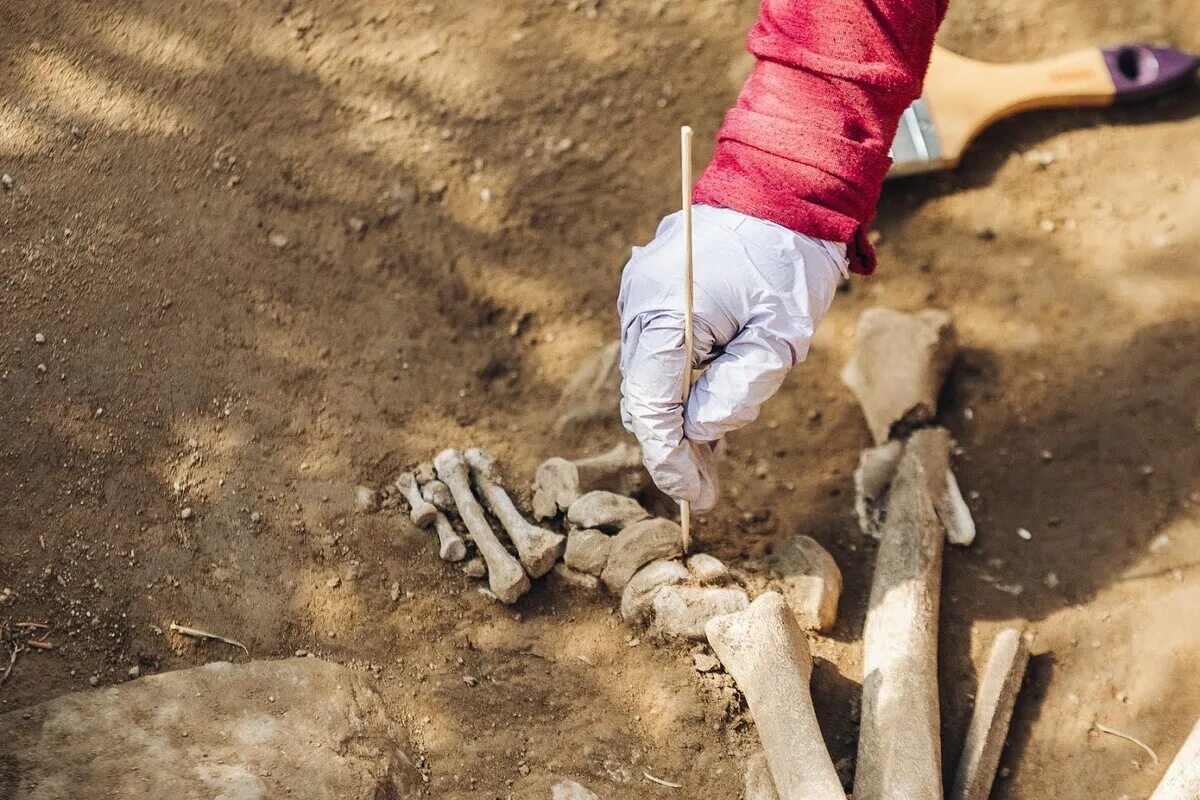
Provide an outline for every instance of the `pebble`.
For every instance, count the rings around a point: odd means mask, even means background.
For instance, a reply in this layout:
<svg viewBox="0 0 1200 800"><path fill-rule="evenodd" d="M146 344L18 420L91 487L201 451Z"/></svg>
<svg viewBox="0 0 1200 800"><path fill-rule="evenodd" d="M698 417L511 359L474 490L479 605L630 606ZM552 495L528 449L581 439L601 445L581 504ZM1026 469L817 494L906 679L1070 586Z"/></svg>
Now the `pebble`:
<svg viewBox="0 0 1200 800"><path fill-rule="evenodd" d="M257 511L253 511L249 516L251 523L257 524L261 522L262 518L262 514Z"/></svg>
<svg viewBox="0 0 1200 800"><path fill-rule="evenodd" d="M95 687L99 685L100 681L99 676L95 674L89 677L88 682L90 686Z"/></svg>
<svg viewBox="0 0 1200 800"><path fill-rule="evenodd" d="M9 174L6 173L0 176L0 185L2 185L5 190L11 190L14 185L14 178Z"/></svg>
<svg viewBox="0 0 1200 800"><path fill-rule="evenodd" d="M131 678L138 678L140 675L140 668L137 664L128 669L128 676Z"/></svg>
<svg viewBox="0 0 1200 800"><path fill-rule="evenodd" d="M1163 532L1151 540L1148 546L1149 551L1153 553L1157 553L1167 549L1171 544L1171 540L1169 535Z"/></svg>
<svg viewBox="0 0 1200 800"><path fill-rule="evenodd" d="M698 652L692 654L693 660L693 665L695 670L702 673L708 673L717 671L721 668L721 664L718 658L711 654L703 652Z"/></svg>
<svg viewBox="0 0 1200 800"><path fill-rule="evenodd" d="M193 511L191 507L185 507L180 511L179 516L181 520L187 520L193 517Z"/></svg>
<svg viewBox="0 0 1200 800"><path fill-rule="evenodd" d="M39 332L35 334L34 338L35 342L39 344L43 344L46 342L46 338L44 334Z"/></svg>
<svg viewBox="0 0 1200 800"><path fill-rule="evenodd" d="M486 564L483 559L479 557L475 557L464 563L462 567L463 571L468 577L477 578L482 578L486 576L487 572Z"/></svg>
<svg viewBox="0 0 1200 800"><path fill-rule="evenodd" d="M329 588L337 588L341 583L340 577L334 576L326 581L326 586Z"/></svg>
<svg viewBox="0 0 1200 800"><path fill-rule="evenodd" d="M1033 537L1031 532L1027 529L1022 527L1023 528L1018 528L1017 533L1018 537L1026 541L1030 541Z"/></svg>
<svg viewBox="0 0 1200 800"><path fill-rule="evenodd" d="M1050 572L1044 577L1044 585L1048 588L1053 589L1058 587L1060 583L1060 580L1056 573Z"/></svg>
<svg viewBox="0 0 1200 800"><path fill-rule="evenodd" d="M272 246L278 249L283 249L288 245L289 241L288 237L281 233L276 232L269 235L269 241Z"/></svg>

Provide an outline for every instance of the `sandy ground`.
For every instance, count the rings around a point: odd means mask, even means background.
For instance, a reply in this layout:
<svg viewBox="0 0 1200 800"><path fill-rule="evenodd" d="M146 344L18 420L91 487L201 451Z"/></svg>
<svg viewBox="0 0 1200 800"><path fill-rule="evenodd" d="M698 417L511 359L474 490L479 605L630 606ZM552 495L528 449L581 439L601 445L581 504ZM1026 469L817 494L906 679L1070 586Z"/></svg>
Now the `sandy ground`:
<svg viewBox="0 0 1200 800"><path fill-rule="evenodd" d="M0 32L0 171L14 177L0 204L0 582L0 621L47 621L55 650L24 654L0 689L0 711L142 674L243 654L161 633L172 620L233 636L263 659L306 650L375 672L389 703L404 718L437 798L545 797L554 780L573 775L606 798L737 797L753 729L724 686L693 671L687 648L632 644L605 601L546 582L510 610L484 599L400 513L352 514L353 485L378 484L445 445L482 444L504 458L512 486L525 486L543 457L600 451L621 435L613 424L557 435L554 402L577 365L614 336L616 283L625 256L675 204L676 126L694 124L702 164L744 64L740 41L755 11L751 0L345 2L7 2ZM818 537L842 564L847 586L837 630L814 639L816 704L832 755L847 778L853 773L862 624L874 550L853 523L850 472L869 434L838 374L858 312L872 304L951 309L965 346L944 395L944 418L963 448L956 468L981 526L976 546L947 554L940 643L945 765L953 770L978 668L999 626L1026 625L1036 641L995 797L1146 797L1200 711L1200 364L1200 94L1195 90L1135 108L1043 112L996 125L972 148L960 172L889 184L880 211L881 273L840 295L806 365L795 372L757 424L731 438L722 506L699 529L701 547L739 565L795 531ZM1178 7L1079 0L986 0L955 5L940 41L971 57L1015 61L1110 42L1199 37ZM1161 759L1093 729L1094 720L1141 738ZM684 784L676 791L645 781L643 771Z"/></svg>

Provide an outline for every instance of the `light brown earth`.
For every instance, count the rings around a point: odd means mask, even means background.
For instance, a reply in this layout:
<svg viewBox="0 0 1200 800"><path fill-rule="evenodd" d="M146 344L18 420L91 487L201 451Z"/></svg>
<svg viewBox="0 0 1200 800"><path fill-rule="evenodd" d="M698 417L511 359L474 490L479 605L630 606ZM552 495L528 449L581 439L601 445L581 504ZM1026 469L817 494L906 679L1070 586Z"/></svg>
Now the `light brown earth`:
<svg viewBox="0 0 1200 800"><path fill-rule="evenodd" d="M543 457L599 451L618 437L616 425L558 436L552 404L577 365L615 335L614 301L623 258L676 203L676 127L695 125L701 164L742 69L741 38L755 11L751 0L184 2L2 2L0 33L0 170L14 181L0 196L0 570L0 622L46 621L54 650L23 653L0 689L0 711L142 674L244 654L160 633L173 620L242 640L259 659L307 650L374 672L439 798L546 797L554 780L573 776L606 798L736 798L754 732L682 647L631 646L608 601L544 582L512 610L487 600L398 512L353 516L353 485L380 483L444 445L484 445L506 462L511 486L524 486ZM832 550L847 578L841 618L831 636L814 638L816 705L835 761L852 771L862 622L874 550L854 525L849 476L869 433L838 376L857 314L870 304L951 309L965 346L945 392L943 417L963 447L956 469L981 526L976 546L946 555L941 663L946 772L952 772L978 668L998 627L1025 623L1037 640L995 797L1146 797L1200 711L1200 282L1200 90L1137 107L1041 113L998 124L973 146L960 172L888 185L879 213L882 271L840 295L806 365L794 373L759 423L732 437L721 508L698 527L700 546L736 566L793 532L810 533ZM971 57L1010 61L1121 41L1200 41L1186 4L989 0L956 4L940 41ZM1092 728L1094 720L1145 740L1161 758ZM642 771L683 784L677 791L646 781Z"/></svg>

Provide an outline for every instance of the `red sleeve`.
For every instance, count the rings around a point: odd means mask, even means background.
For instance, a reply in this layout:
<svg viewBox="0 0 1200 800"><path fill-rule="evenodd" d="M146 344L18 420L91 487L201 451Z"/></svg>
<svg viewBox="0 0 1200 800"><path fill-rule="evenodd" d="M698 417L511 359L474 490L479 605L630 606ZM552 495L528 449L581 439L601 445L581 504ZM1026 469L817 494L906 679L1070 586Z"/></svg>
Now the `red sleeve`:
<svg viewBox="0 0 1200 800"><path fill-rule="evenodd" d="M865 228L873 217L884 176L891 162L888 153L901 113L919 95L936 33L949 0L763 0L759 17L748 36L747 45L758 61L720 131L715 156L696 184L695 201L734 209L776 222L802 233L851 245L852 265L859 273L873 270L874 256L865 240Z"/></svg>

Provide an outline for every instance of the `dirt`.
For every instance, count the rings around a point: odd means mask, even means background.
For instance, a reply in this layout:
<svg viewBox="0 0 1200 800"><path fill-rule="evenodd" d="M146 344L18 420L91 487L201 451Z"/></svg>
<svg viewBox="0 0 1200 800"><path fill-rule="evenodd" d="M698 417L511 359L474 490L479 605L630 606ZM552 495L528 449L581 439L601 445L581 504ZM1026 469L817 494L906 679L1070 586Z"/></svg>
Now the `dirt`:
<svg viewBox="0 0 1200 800"><path fill-rule="evenodd" d="M751 0L233 3L81 2L9 3L0 39L0 170L14 180L0 195L0 594L0 621L46 621L54 650L24 653L0 689L0 711L144 674L245 654L163 632L172 620L243 641L256 659L310 652L375 673L390 708L405 719L434 797L546 797L551 782L574 776L605 798L737 797L754 730L718 678L696 674L687 648L632 641L607 600L545 581L511 610L488 600L397 512L353 514L354 485L378 485L445 445L491 448L518 489L545 456L605 450L620 434L615 423L556 434L554 402L578 365L615 336L616 282L625 256L675 204L677 125L694 124L701 164L744 65L740 41L755 11ZM998 627L1025 624L1036 638L995 797L1146 797L1200 712L1200 626L1200 365L1200 181L1196 180L1200 95L1196 88L1136 107L1043 112L996 124L970 150L960 171L890 183L880 208L881 272L840 295L811 352L754 426L731 437L722 505L698 527L699 546L738 566L795 531L814 535L843 566L846 590L836 630L815 640L815 702L835 762L852 773L863 617L875 549L854 524L850 473L869 434L848 390L838 381L858 312L872 304L953 311L964 346L943 397L942 416L962 447L955 467L980 523L976 545L947 553L940 639L945 765L952 772L979 667ZM969 57L1016 61L1117 41L1196 39L1181 5L993 0L953 7L940 41ZM1145 740L1161 759L1093 728L1094 720ZM643 771L684 785L677 791L645 780Z"/></svg>

